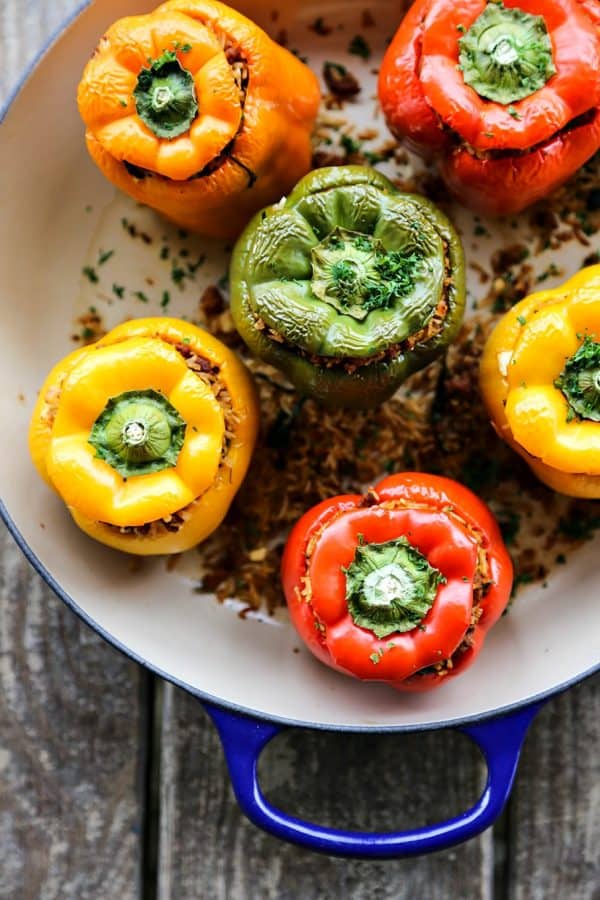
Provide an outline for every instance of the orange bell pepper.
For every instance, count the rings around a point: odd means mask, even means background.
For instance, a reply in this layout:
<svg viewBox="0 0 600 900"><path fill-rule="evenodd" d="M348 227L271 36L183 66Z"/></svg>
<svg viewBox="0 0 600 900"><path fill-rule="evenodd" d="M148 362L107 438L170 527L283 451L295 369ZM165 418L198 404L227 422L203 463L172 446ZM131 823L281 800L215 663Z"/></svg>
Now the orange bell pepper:
<svg viewBox="0 0 600 900"><path fill-rule="evenodd" d="M438 156L441 174L451 191L466 205L485 214L515 213L538 200L569 178L600 146L600 14L596 0L509 0L487 3L483 0L417 0L400 26L384 58L380 72L379 97L389 127L396 136L406 139L419 153Z"/></svg>
<svg viewBox="0 0 600 900"><path fill-rule="evenodd" d="M120 19L107 30L85 69L78 91L78 106L86 127L86 142L90 155L109 180L133 198L157 210L180 226L212 237L234 237L257 210L281 197L310 169L311 153L310 134L321 97L316 77L301 61L273 41L250 20L216 0L169 0L150 14Z"/></svg>

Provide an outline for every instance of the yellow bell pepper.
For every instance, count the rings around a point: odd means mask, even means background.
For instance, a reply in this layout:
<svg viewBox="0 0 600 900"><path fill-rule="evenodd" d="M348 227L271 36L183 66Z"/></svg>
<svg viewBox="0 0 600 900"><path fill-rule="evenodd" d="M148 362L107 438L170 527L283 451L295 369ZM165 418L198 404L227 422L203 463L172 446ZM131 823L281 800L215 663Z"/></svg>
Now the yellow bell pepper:
<svg viewBox="0 0 600 900"><path fill-rule="evenodd" d="M86 128L86 143L92 159L111 182L138 201L157 210L182 227L211 237L234 238L256 211L287 193L311 166L311 132L321 99L318 79L303 62L275 42L251 20L216 0L169 0L149 14L122 18L108 28L85 68L78 90L78 107Z"/></svg>
<svg viewBox="0 0 600 900"><path fill-rule="evenodd" d="M523 457L540 480L560 493L583 498L600 498L600 264L583 269L561 287L532 294L517 304L501 318L486 344L481 363L480 380L483 397L496 432Z"/></svg>
<svg viewBox="0 0 600 900"><path fill-rule="evenodd" d="M123 551L144 555L182 552L206 538L221 522L248 468L257 432L258 404L250 374L233 352L202 329L171 317L130 320L114 329L96 343L74 351L54 367L41 390L31 421L29 441L32 458L41 476L59 493L79 527L97 540Z"/></svg>

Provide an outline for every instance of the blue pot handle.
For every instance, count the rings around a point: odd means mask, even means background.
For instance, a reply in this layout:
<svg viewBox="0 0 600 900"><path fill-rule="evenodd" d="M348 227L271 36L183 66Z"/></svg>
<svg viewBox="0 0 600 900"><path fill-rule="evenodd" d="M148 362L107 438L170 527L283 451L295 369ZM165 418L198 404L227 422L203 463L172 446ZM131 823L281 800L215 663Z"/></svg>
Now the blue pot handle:
<svg viewBox="0 0 600 900"><path fill-rule="evenodd" d="M456 730L470 736L482 752L487 764L487 781L481 797L470 809L456 817L437 824L404 832L366 833L328 828L300 820L271 805L263 795L258 782L257 765L260 754L267 743L282 730L283 726L252 718L204 702L206 709L217 729L222 743L235 795L242 810L253 823L276 837L316 851L339 856L366 858L404 857L440 850L468 840L491 826L501 812L511 791L523 741L531 721L542 705L536 702L504 716L460 727Z"/></svg>

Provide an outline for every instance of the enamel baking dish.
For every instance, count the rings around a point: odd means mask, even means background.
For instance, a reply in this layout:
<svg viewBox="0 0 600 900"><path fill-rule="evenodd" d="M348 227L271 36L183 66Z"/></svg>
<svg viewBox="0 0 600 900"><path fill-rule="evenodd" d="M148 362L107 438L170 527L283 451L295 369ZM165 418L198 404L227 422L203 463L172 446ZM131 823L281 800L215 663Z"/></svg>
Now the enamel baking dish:
<svg viewBox="0 0 600 900"><path fill-rule="evenodd" d="M87 156L75 100L76 87L85 62L106 26L120 16L153 8L146 0L99 0L84 5L37 61L4 111L0 145L2 184L0 234L3 352L0 359L3 435L0 472L4 519L26 556L55 592L91 627L128 656L201 699L219 731L239 804L254 823L280 837L326 853L376 857L402 856L436 850L466 840L491 825L508 797L526 729L543 700L593 673L599 666L599 614L596 573L598 542L590 542L550 575L547 588L528 586L488 638L484 651L467 673L431 693L409 695L345 678L317 663L307 651L292 652L299 642L285 614L240 616L235 602L220 604L212 597L194 592L196 554L189 554L170 572L162 559L147 560L133 573L130 559L91 541L77 530L60 501L38 480L27 451L27 426L37 392L49 368L70 349L74 321L92 302L94 287L81 278L82 266L102 247L116 248L122 278L148 271L143 242L130 242L119 222L134 215L150 233L162 234L171 227L119 194L104 180ZM488 780L482 796L473 807L455 819L405 833L362 834L329 829L295 819L268 804L257 783L257 759L264 745L282 728L292 726L378 733L453 727L465 732L480 746L488 764ZM282 3L276 27L266 2L233 3L273 33L287 29L289 46L298 47L318 73L325 58L343 59L350 32L335 32L324 44L306 26L319 15L357 29L364 2ZM375 75L371 72L401 16L396 4L381 0L370 4L377 26L370 34L374 59L361 69L371 81L362 92L364 105L353 104L354 121L372 124ZM128 301L102 308L109 327L129 315L161 314L159 309ZM203 245L210 263L201 277L211 284L225 268L224 246L207 240ZM565 247L561 264L569 275L579 267L581 252ZM182 293L170 314L182 315L192 300Z"/></svg>

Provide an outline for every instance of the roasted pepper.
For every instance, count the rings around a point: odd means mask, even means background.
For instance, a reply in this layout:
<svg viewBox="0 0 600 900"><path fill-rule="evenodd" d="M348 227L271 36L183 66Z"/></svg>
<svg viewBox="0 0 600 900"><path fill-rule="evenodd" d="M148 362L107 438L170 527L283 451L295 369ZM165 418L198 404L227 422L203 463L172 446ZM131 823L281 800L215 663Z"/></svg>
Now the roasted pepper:
<svg viewBox="0 0 600 900"><path fill-rule="evenodd" d="M258 213L240 237L234 249L230 274L232 315L237 329L250 349L261 358L281 369L301 392L314 397L327 406L370 407L388 398L408 375L428 364L445 349L458 330L463 314L465 292L463 255L460 241L451 224L433 204L420 196L401 193L380 173L362 166L343 166L315 170L300 181L287 199Z"/></svg>
<svg viewBox="0 0 600 900"><path fill-rule="evenodd" d="M155 209L182 227L213 237L235 237L256 210L282 196L310 169L311 151L310 133L321 97L316 77L299 59L275 43L255 23L216 0L169 0L150 14L120 19L106 31L83 74L78 93L79 110L86 126L86 142L92 158L109 180L136 200Z"/></svg>
<svg viewBox="0 0 600 900"><path fill-rule="evenodd" d="M481 389L496 432L523 457L541 480L558 492L577 497L600 499L600 264L583 269L559 288L535 293L521 301L502 317L486 344L481 363Z"/></svg>
<svg viewBox="0 0 600 900"><path fill-rule="evenodd" d="M168 317L131 320L107 333L99 342L74 351L53 368L40 392L30 426L30 452L40 474L61 496L78 526L98 541L129 553L145 555L181 552L203 540L219 525L246 473L257 432L258 408L251 376L236 356L217 339L189 323Z"/></svg>
<svg viewBox="0 0 600 900"><path fill-rule="evenodd" d="M456 0L416 0L401 24L384 57L379 76L379 97L389 128L400 139L405 139L423 156L436 156L445 184L462 203L481 213L498 215L517 212L541 198L572 176L600 147L600 18L597 0Z"/></svg>
<svg viewBox="0 0 600 900"><path fill-rule="evenodd" d="M384 681L401 690L426 690L465 670L481 650L486 632L498 620L509 599L512 583L512 566L497 525L487 506L466 488L452 480L422 473L408 472L387 477L365 495L344 495L322 502L307 512L294 527L286 545L282 565L283 587L293 623L310 650L324 663L358 679Z"/></svg>

